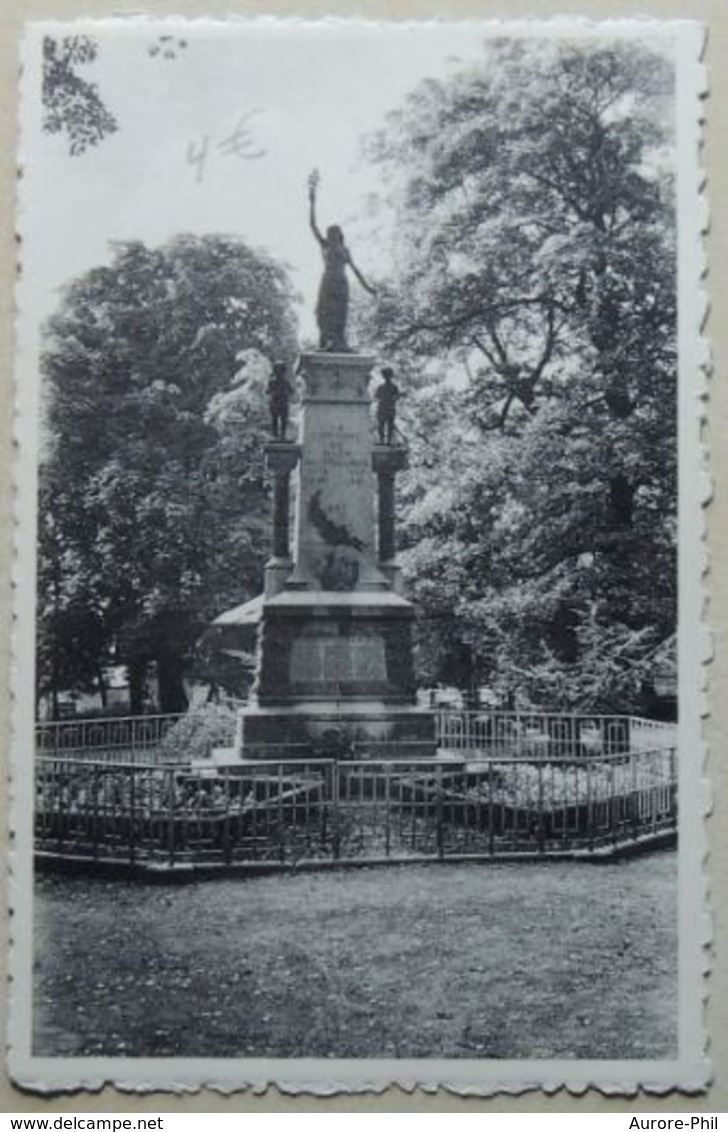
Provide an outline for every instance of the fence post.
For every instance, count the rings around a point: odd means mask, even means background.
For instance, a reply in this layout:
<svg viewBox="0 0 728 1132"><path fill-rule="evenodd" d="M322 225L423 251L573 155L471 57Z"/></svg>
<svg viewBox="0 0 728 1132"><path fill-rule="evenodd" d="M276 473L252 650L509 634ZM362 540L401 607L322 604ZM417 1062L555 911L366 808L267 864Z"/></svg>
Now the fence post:
<svg viewBox="0 0 728 1132"><path fill-rule="evenodd" d="M224 778L225 802L225 808L223 828L223 852L225 863L230 865L232 858L231 830L230 827L231 822L230 807L231 802L230 785L230 775L226 768Z"/></svg>
<svg viewBox="0 0 728 1132"><path fill-rule="evenodd" d="M130 782L129 799L130 803L129 848L129 861L132 866L136 863L136 845L135 836L136 814L136 798L134 764L129 766L129 778Z"/></svg>
<svg viewBox="0 0 728 1132"><path fill-rule="evenodd" d="M488 848L489 854L492 858L494 854L494 827L493 792L494 764L489 761L488 768Z"/></svg>
<svg viewBox="0 0 728 1132"><path fill-rule="evenodd" d="M592 793L592 783L591 779L592 769L592 761L588 759L586 765L587 801L588 849L593 852L594 846L594 811ZM577 830L578 828L578 810L579 806L578 795L576 800ZM578 772L577 774L577 783L578 781Z"/></svg>
<svg viewBox="0 0 728 1132"><path fill-rule="evenodd" d="M317 795L317 808L320 827L320 843L323 852L326 848L329 824L329 801L334 786L330 781L330 768L325 764L320 768L321 776L320 788ZM307 823L311 818L307 810Z"/></svg>
<svg viewBox="0 0 728 1132"><path fill-rule="evenodd" d="M277 794L278 792L277 803L278 837L278 851L280 864L283 864L285 859L284 822L283 799L283 766L279 764L278 771Z"/></svg>
<svg viewBox="0 0 728 1132"><path fill-rule="evenodd" d="M636 840L639 833L639 810L638 783L637 772L638 768L636 752L630 751L628 756L630 769L629 776L629 794L628 798L629 810L629 814L632 836L632 840Z"/></svg>
<svg viewBox="0 0 728 1132"><path fill-rule="evenodd" d="M675 747L669 748L669 778L668 782L669 798L669 814L671 821L675 821L677 817L678 808L678 780L677 757L677 751Z"/></svg>
<svg viewBox="0 0 728 1132"><path fill-rule="evenodd" d="M174 771L171 767L167 772L168 816L167 828L168 852L168 864L170 868L174 866L175 858L175 786Z"/></svg>
<svg viewBox="0 0 728 1132"><path fill-rule="evenodd" d="M388 859L390 855L390 843L391 839L390 828L390 809L391 787L391 763L385 762L385 855Z"/></svg>
<svg viewBox="0 0 728 1132"><path fill-rule="evenodd" d="M443 788L442 777L443 769L440 763L436 768L436 815L437 837L437 850L439 859L443 859L444 855L444 837L443 814Z"/></svg>
<svg viewBox="0 0 728 1132"><path fill-rule="evenodd" d="M98 806L99 784L99 767L96 763L93 770L92 785L93 792L92 815L92 852L95 859L98 855L98 841L99 821Z"/></svg>
<svg viewBox="0 0 728 1132"><path fill-rule="evenodd" d="M332 791L331 795L332 807L332 847L334 860L338 860L340 853L340 796L339 765L338 760L334 759L332 767Z"/></svg>
<svg viewBox="0 0 728 1132"><path fill-rule="evenodd" d="M57 815L57 850L59 854L62 852L65 817L65 810L64 783L59 772L59 765L58 761L54 761L53 767L55 788L58 800Z"/></svg>

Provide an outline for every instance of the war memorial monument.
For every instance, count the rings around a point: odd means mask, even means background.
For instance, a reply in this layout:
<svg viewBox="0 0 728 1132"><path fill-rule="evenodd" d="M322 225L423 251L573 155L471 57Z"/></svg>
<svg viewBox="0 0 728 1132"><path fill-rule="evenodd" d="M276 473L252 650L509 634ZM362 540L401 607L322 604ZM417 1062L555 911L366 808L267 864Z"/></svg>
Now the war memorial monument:
<svg viewBox="0 0 728 1132"><path fill-rule="evenodd" d="M393 426L397 389L386 366L378 393L377 430L375 435L370 387L377 359L350 348L347 341L348 268L368 291L372 290L354 264L340 228L332 226L322 235L316 221L317 174L309 182L310 224L325 262L316 308L320 349L303 353L296 364L302 387L299 435L295 442L286 436L287 394L284 365L275 366L269 394L274 437L265 449L266 467L273 480L272 555L266 566L264 594L222 618L257 624L256 673L250 704L241 711L235 750L238 758L310 758L314 755L400 757L436 755L434 715L417 706L412 647L413 606L400 592L395 533L395 478L407 464L407 449ZM293 538L290 519L293 481L296 487Z"/></svg>

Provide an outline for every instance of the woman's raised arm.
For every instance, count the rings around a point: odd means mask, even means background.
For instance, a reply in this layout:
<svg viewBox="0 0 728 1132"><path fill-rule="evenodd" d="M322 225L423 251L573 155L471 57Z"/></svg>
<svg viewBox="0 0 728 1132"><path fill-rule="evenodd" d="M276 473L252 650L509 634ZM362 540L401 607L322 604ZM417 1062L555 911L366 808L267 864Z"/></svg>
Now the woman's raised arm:
<svg viewBox="0 0 728 1132"><path fill-rule="evenodd" d="M315 204L316 200L316 194L319 178L318 170L315 170L310 174L308 182L309 202L309 221L310 227L318 243L323 247L325 243L325 240L317 225Z"/></svg>

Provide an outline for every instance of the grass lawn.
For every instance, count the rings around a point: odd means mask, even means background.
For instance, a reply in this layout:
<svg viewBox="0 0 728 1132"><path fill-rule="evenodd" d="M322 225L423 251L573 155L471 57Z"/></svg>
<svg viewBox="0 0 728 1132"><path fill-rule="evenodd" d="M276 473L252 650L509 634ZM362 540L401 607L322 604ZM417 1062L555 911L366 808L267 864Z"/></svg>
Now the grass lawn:
<svg viewBox="0 0 728 1132"><path fill-rule="evenodd" d="M676 1055L677 1001L676 854L665 852L600 866L572 863L411 866L214 881L171 888L89 878L39 878L35 898L35 1054L50 1056L152 1056L660 1058Z"/></svg>

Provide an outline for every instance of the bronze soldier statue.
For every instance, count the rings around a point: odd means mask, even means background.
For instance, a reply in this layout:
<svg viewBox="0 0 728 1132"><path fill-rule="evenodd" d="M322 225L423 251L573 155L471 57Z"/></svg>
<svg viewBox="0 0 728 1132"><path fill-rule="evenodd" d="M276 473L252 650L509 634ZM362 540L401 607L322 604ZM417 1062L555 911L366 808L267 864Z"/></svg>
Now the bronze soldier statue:
<svg viewBox="0 0 728 1132"><path fill-rule="evenodd" d="M285 441L288 421L291 388L286 376L286 364L282 362L276 362L273 367L273 371L268 383L267 389L272 433L275 439Z"/></svg>
<svg viewBox="0 0 728 1132"><path fill-rule="evenodd" d="M396 404L401 395L400 390L393 380L394 374L390 367L386 367L382 369L383 382L375 390L375 396L377 404L376 414L379 440L380 444L392 445L394 440L396 409Z"/></svg>

